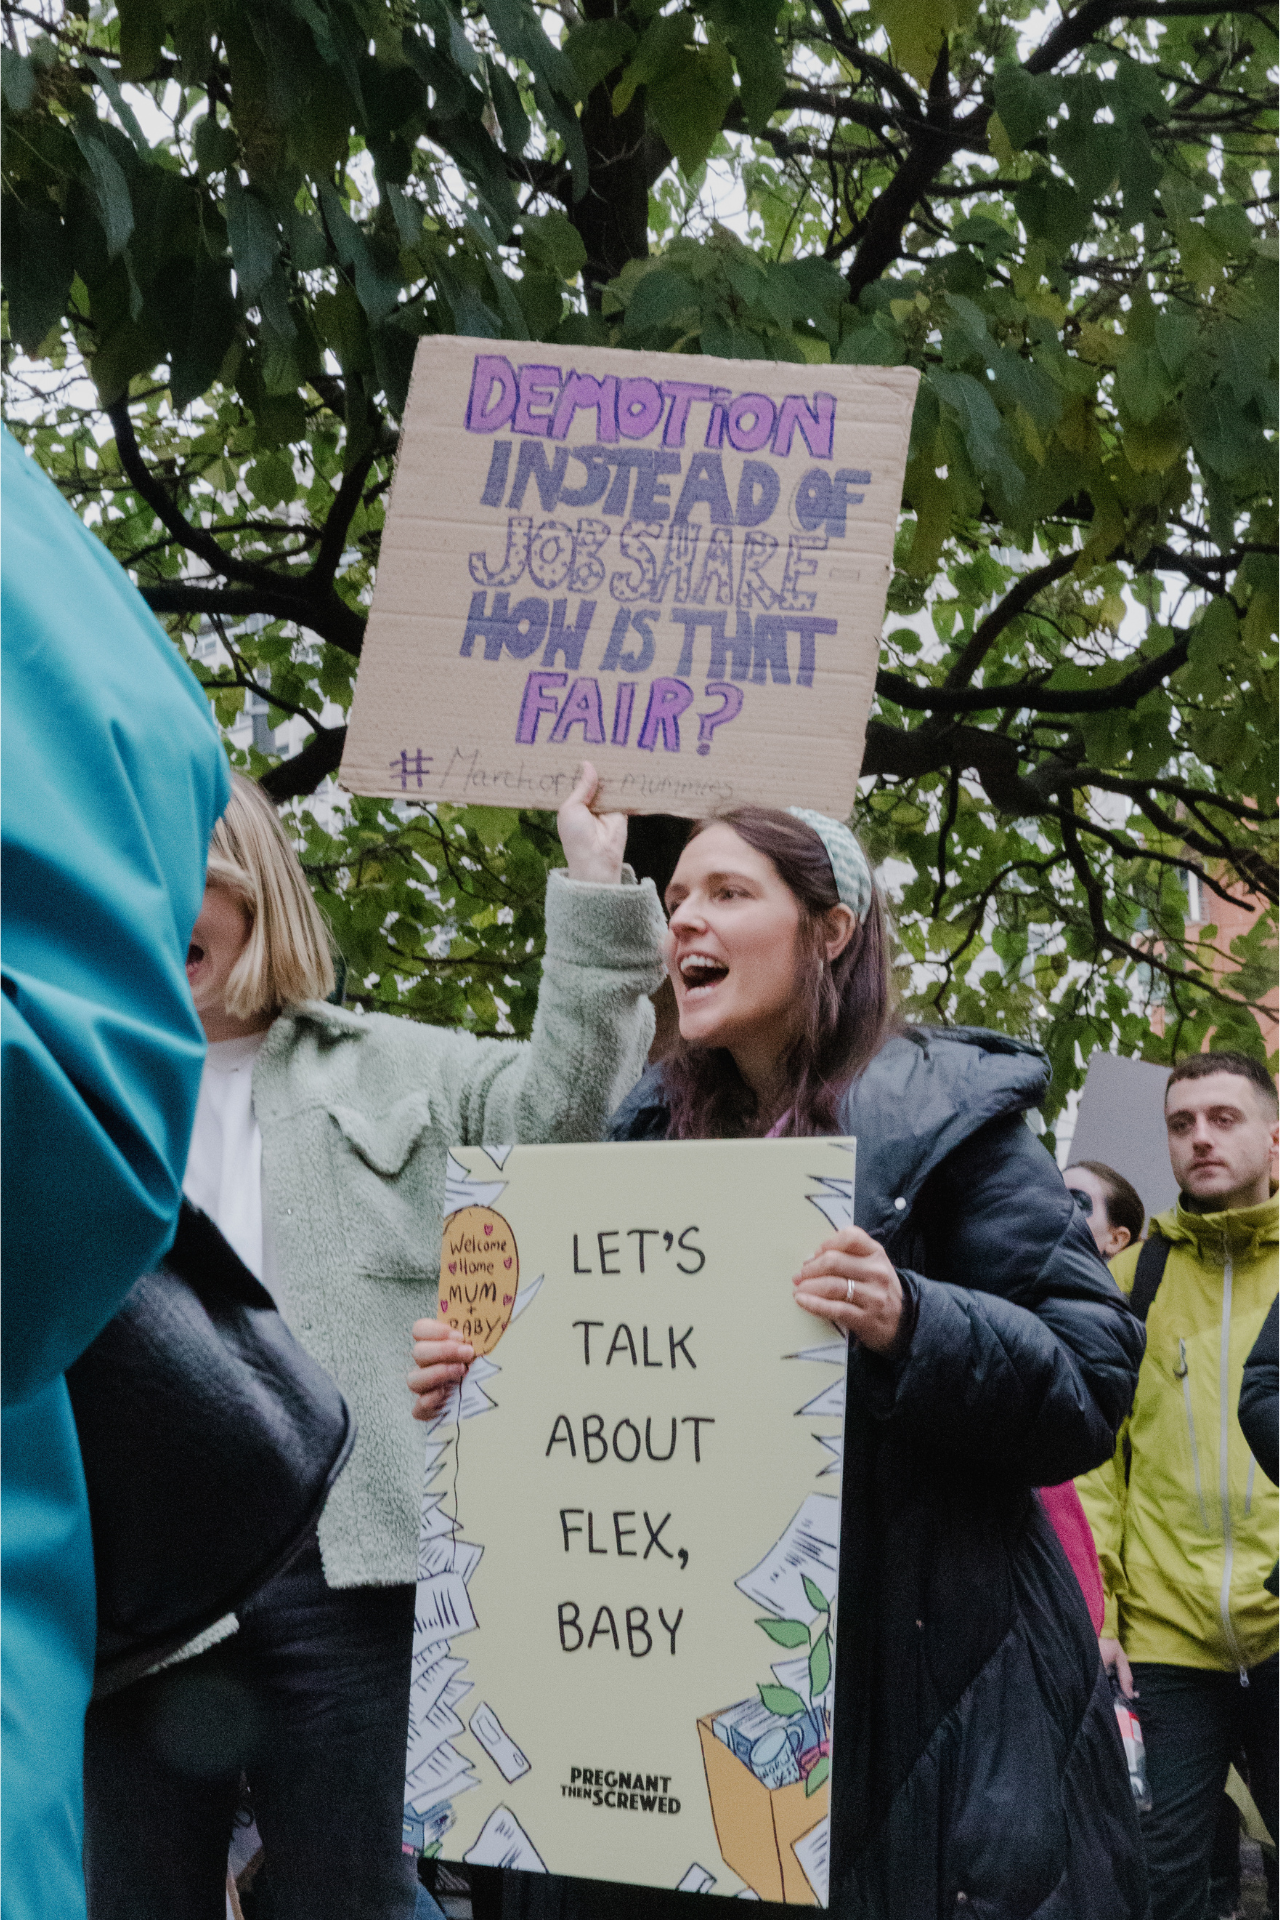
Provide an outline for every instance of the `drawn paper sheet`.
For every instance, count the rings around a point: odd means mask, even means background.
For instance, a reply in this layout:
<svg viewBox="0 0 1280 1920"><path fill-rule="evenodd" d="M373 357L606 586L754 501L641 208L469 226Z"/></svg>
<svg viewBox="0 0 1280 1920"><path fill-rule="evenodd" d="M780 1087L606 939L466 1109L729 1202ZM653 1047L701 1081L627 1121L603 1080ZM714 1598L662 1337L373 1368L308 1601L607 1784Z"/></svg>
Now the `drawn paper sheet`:
<svg viewBox="0 0 1280 1920"><path fill-rule="evenodd" d="M420 340L340 776L352 791L508 807L558 805L585 751L602 773L602 806L692 816L730 803L807 804L844 819L853 805L875 675L918 375L914 369L771 363L435 336Z"/></svg>
<svg viewBox="0 0 1280 1920"><path fill-rule="evenodd" d="M825 1904L827 1819L831 1777L841 1449L846 1361L843 1338L794 1306L790 1277L828 1233L834 1213L852 1217L854 1144L827 1139L454 1150L439 1312L474 1331L484 1393L458 1393L428 1430L418 1606L407 1760L405 1848L447 1858L801 1905Z"/></svg>

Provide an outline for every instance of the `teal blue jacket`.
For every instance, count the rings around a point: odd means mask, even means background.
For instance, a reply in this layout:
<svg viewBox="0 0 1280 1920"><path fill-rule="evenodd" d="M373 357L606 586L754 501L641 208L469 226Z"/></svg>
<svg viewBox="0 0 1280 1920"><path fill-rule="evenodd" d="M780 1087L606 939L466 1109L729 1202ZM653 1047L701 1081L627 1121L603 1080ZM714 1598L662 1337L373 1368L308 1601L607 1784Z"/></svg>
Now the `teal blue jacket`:
<svg viewBox="0 0 1280 1920"><path fill-rule="evenodd" d="M166 1250L174 1228L205 1046L184 973L190 932L200 905L209 835L229 793L226 765L205 699L127 577L7 433L0 434L3 539L0 580L3 682L2 839L4 899L3 993L0 1002L4 1151L2 1643L3 1764L1 1893L3 1920L72 1920L85 1909L80 1867L82 1722L92 1678L94 1627L93 1561L83 1476L63 1372L114 1313L134 1280Z"/></svg>

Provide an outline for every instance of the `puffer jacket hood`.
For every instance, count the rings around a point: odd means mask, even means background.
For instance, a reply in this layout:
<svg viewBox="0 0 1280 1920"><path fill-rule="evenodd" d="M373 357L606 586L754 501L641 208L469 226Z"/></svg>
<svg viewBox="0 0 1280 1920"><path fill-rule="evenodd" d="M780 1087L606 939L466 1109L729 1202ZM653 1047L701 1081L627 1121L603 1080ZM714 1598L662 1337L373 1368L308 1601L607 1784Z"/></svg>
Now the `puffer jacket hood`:
<svg viewBox="0 0 1280 1920"><path fill-rule="evenodd" d="M1129 1659L1224 1671L1250 1668L1276 1652L1279 1614L1276 1597L1264 1586L1275 1560L1280 1497L1253 1458L1237 1418L1245 1364L1277 1293L1279 1209L1275 1195L1253 1208L1201 1214L1180 1205L1153 1219L1152 1233L1170 1242L1167 1266L1147 1318L1147 1346L1132 1410L1111 1460L1079 1482L1081 1498L1094 1531L1106 1592L1104 1633L1119 1638ZM1117 1257L1112 1270L1125 1294L1133 1289L1140 1249L1134 1246Z"/></svg>
<svg viewBox="0 0 1280 1920"><path fill-rule="evenodd" d="M980 1128L997 1119L1021 1115L1040 1104L1050 1080L1047 1056L1031 1043L983 1029L910 1027L891 1037L845 1094L841 1105L840 1131L858 1138L855 1214L857 1224L886 1243L901 1234L923 1186L935 1168ZM612 1117L607 1138L616 1140L666 1139L669 1119L660 1064L649 1069Z"/></svg>

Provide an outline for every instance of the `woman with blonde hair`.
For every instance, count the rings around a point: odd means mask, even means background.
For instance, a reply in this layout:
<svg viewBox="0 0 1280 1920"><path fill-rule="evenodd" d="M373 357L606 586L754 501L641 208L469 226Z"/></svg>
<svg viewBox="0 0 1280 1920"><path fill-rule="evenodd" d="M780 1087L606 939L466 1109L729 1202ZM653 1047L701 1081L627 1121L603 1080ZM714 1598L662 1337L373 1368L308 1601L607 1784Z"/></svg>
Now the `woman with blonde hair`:
<svg viewBox="0 0 1280 1920"><path fill-rule="evenodd" d="M643 1066L654 1026L649 997L661 979L662 912L650 881L639 887L622 863L626 818L589 812L597 776L587 764L558 817L568 867L548 875L544 979L531 1041L502 1041L330 1005L334 977L328 937L294 850L265 795L241 776L212 841L204 903L192 935L186 971L209 1045L184 1187L269 1290L295 1335L340 1385L357 1420L357 1440L308 1550L174 1665L91 1707L86 1728L86 1867L90 1920L222 1920L228 1845L245 1775L265 1850L260 1885L278 1920L412 1916L418 1896L412 1861L402 1853L403 1780L422 1469L422 1437L388 1384L402 1362L407 1327L436 1302L447 1150L454 1144L599 1139L611 1110Z"/></svg>

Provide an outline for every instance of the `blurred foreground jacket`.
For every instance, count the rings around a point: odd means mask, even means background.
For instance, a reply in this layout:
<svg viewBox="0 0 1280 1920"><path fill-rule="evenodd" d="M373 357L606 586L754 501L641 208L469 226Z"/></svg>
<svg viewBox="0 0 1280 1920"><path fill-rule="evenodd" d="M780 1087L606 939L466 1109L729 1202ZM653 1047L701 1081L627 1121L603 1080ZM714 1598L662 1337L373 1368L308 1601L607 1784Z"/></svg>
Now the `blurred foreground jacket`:
<svg viewBox="0 0 1280 1920"><path fill-rule="evenodd" d="M173 1236L205 1045L184 974L189 935L200 905L209 835L228 794L227 768L204 697L126 576L7 433L0 433L2 498L4 998L0 999L4 1122L3 1441L3 1891L3 1920L72 1920L85 1906L80 1870L82 1725L94 1666L94 1585L89 1521L77 1442L63 1372L115 1312L140 1272L154 1267Z"/></svg>

